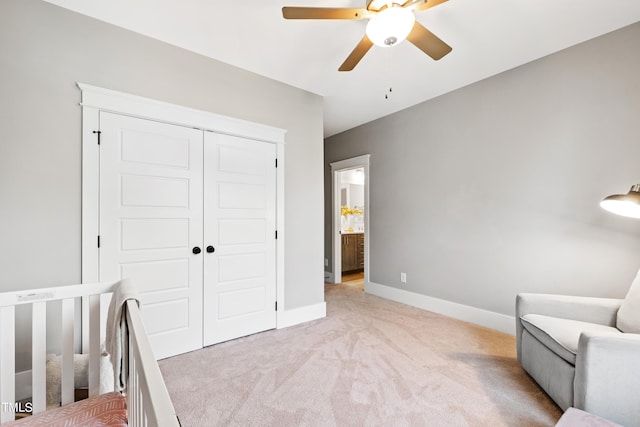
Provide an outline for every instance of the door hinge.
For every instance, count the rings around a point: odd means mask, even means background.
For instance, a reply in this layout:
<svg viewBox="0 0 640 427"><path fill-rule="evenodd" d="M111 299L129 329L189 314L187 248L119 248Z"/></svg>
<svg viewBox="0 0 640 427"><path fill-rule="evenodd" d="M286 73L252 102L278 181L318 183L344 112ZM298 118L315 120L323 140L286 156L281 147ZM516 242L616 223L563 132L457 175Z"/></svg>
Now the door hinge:
<svg viewBox="0 0 640 427"><path fill-rule="evenodd" d="M278 165L278 160L276 157L275 162L275 166L277 169Z"/></svg>
<svg viewBox="0 0 640 427"><path fill-rule="evenodd" d="M275 231L275 239L279 238L278 237L278 234L276 229Z"/></svg>
<svg viewBox="0 0 640 427"><path fill-rule="evenodd" d="M275 303L275 311L277 311L277 300Z"/></svg>
<svg viewBox="0 0 640 427"><path fill-rule="evenodd" d="M94 134L97 134L97 142L99 146L101 143L101 131L97 130L99 131L93 131Z"/></svg>
<svg viewBox="0 0 640 427"><path fill-rule="evenodd" d="M100 248L100 237L98 234L97 239L97 247Z"/></svg>

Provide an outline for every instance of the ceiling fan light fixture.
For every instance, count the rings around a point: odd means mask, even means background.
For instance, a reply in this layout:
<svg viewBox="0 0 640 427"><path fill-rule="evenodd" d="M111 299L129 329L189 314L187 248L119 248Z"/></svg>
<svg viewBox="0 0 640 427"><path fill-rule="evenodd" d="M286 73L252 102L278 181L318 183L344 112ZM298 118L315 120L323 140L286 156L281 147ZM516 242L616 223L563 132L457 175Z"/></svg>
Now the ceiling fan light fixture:
<svg viewBox="0 0 640 427"><path fill-rule="evenodd" d="M414 13L410 10L397 5L386 8L372 17L368 23L366 29L366 36L376 45L382 47L389 47L404 41L411 31L415 22L415 18Z"/></svg>
<svg viewBox="0 0 640 427"><path fill-rule="evenodd" d="M633 185L628 194L622 195L612 195L607 197L599 203L601 207L610 212L627 217L640 219L640 184Z"/></svg>

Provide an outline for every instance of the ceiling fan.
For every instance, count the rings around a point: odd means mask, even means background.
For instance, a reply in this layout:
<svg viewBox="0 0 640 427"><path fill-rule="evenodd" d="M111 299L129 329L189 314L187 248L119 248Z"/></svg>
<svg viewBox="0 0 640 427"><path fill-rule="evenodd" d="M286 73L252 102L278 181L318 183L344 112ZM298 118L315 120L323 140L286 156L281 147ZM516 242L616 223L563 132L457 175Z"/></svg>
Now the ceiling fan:
<svg viewBox="0 0 640 427"><path fill-rule="evenodd" d="M359 62L374 44L383 47L389 47L397 44L406 39L425 53L435 60L439 60L453 49L415 20L414 11L422 11L446 2L448 0L408 0L403 3L397 3L385 0L367 0L367 8L331 8L309 7L283 7L282 11L284 19L319 19L358 20L369 19L366 29L366 34L340 67L338 71L352 71Z"/></svg>

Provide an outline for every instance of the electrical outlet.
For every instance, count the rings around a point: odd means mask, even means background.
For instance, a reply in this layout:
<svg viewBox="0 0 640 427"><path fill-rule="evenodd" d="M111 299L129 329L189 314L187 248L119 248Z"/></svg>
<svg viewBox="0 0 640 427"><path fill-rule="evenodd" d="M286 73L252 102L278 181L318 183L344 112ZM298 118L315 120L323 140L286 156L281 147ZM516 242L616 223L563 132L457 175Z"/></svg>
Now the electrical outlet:
<svg viewBox="0 0 640 427"><path fill-rule="evenodd" d="M400 275L400 280L402 283L406 283L407 281L406 274L405 272L401 272Z"/></svg>
<svg viewBox="0 0 640 427"><path fill-rule="evenodd" d="M324 266L327 267L329 266L329 261L326 257L324 261Z"/></svg>

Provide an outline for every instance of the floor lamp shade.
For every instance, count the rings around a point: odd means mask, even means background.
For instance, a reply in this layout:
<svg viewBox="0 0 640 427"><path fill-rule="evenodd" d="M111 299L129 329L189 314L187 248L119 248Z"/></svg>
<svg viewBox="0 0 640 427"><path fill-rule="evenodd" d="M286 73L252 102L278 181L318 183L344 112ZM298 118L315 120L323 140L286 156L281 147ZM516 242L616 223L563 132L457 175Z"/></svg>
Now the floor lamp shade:
<svg viewBox="0 0 640 427"><path fill-rule="evenodd" d="M607 197L600 202L601 207L608 211L622 216L640 219L640 184L633 185L627 194L612 195Z"/></svg>

